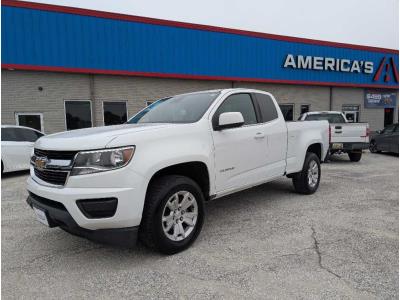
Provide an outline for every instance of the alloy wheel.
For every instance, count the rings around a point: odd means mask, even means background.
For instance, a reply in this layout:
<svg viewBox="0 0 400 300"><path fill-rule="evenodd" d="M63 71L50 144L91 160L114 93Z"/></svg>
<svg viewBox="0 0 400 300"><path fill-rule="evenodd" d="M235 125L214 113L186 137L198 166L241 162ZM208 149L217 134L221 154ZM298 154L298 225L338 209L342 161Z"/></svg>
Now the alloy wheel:
<svg viewBox="0 0 400 300"><path fill-rule="evenodd" d="M198 206L196 198L190 192L186 191L179 191L174 194L169 198L164 207L162 215L162 224L163 230L165 234L170 240L177 241L181 241L188 237L195 227L196 225L198 214Z"/></svg>
<svg viewBox="0 0 400 300"><path fill-rule="evenodd" d="M308 181L308 185L312 188L313 188L317 185L319 177L319 171L318 164L314 161L316 160L311 160L308 167L307 175Z"/></svg>

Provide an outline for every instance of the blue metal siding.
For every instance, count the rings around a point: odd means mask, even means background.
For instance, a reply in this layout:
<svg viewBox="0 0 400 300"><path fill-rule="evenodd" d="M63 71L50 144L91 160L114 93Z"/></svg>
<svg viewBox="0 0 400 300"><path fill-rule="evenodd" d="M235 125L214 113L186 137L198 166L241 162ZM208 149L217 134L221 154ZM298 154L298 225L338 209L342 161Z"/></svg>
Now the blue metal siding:
<svg viewBox="0 0 400 300"><path fill-rule="evenodd" d="M365 74L324 71L284 69L282 65L287 54L321 56L374 62L374 73L383 57L394 58L396 66L398 66L398 55L377 52L291 42L226 33L184 28L86 16L16 7L2 6L2 64L19 64L23 65L57 67L157 73L258 79L285 80L353 84L378 84L392 86L397 85L392 75L390 82L384 82L383 77L377 82L373 82L373 74Z"/></svg>

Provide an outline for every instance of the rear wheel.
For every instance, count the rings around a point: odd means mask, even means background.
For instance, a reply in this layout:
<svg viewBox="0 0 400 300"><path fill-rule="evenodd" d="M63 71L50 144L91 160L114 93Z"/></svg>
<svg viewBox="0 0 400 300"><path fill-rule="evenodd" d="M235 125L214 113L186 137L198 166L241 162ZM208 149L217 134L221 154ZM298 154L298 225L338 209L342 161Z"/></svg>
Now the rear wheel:
<svg viewBox="0 0 400 300"><path fill-rule="evenodd" d="M354 162L358 162L360 161L362 156L362 152L361 151L359 152L349 152L348 155L351 161Z"/></svg>
<svg viewBox="0 0 400 300"><path fill-rule="evenodd" d="M165 254L173 254L182 251L191 245L195 241L201 230L204 219L204 197L200 188L193 180L184 176L172 175L168 175L155 180L150 186L146 199L139 235L140 240L148 247L153 248Z"/></svg>
<svg viewBox="0 0 400 300"><path fill-rule="evenodd" d="M295 190L299 193L304 194L313 194L318 188L320 180L321 170L320 165L320 161L318 157L315 153L307 152L306 156L302 171L294 175L292 179Z"/></svg>

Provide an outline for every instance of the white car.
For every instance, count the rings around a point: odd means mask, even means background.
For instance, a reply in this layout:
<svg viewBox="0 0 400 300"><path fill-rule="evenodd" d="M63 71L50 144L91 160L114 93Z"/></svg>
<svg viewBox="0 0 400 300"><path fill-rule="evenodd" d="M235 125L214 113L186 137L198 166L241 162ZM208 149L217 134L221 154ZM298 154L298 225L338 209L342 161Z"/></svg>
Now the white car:
<svg viewBox="0 0 400 300"><path fill-rule="evenodd" d="M200 233L204 218L204 202L285 176L292 178L295 190L300 193L312 195L318 188L321 174L320 161L324 160L329 147L329 127L327 121L298 122L286 123L275 99L270 93L247 89L224 89L179 95L159 100L129 120L128 124L77 130L44 136L37 141L27 184L29 195L27 202L34 210L39 221L51 227L59 226L66 231L92 239L133 246L138 235L144 244L165 253L175 253L188 247Z"/></svg>
<svg viewBox="0 0 400 300"><path fill-rule="evenodd" d="M34 129L27 127L11 125L1 125L1 169L2 173L16 171L24 170L28 170L30 166L30 157L33 150L34 144L38 138L42 137L44 134Z"/></svg>

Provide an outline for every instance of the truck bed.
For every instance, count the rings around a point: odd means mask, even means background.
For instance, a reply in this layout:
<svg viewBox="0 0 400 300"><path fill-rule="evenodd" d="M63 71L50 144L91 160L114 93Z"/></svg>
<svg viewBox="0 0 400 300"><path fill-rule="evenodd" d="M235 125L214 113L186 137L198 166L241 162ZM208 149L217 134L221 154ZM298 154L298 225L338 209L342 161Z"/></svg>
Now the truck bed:
<svg viewBox="0 0 400 300"><path fill-rule="evenodd" d="M328 150L329 144L329 138L328 134L329 128L329 123L325 120L320 121L296 122L286 122L287 129L288 133L287 164L287 173L297 172L302 169L305 154L309 145L312 144L318 140L322 143L321 156L321 160L323 161ZM307 141L308 145L304 143Z"/></svg>

